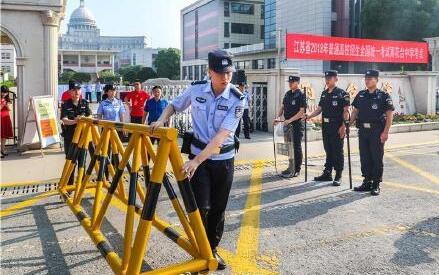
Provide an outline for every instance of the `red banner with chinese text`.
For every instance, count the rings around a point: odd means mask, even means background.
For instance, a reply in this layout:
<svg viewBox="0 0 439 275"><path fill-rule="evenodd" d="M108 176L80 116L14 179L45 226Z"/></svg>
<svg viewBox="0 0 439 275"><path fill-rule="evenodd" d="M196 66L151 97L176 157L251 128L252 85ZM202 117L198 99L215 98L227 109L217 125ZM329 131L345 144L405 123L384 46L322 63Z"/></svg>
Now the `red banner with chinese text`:
<svg viewBox="0 0 439 275"><path fill-rule="evenodd" d="M391 63L428 63L429 58L428 53L428 43L424 42L397 41L389 40L379 40L321 36L305 34L288 33L286 37L286 57L289 59L308 59L321 60L344 61L378 62Z"/></svg>

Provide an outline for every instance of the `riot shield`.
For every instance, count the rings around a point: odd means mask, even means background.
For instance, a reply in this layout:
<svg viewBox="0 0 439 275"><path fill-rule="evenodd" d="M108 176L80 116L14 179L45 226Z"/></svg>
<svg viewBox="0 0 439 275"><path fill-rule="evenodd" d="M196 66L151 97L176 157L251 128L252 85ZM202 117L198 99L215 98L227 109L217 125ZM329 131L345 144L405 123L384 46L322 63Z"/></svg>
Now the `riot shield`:
<svg viewBox="0 0 439 275"><path fill-rule="evenodd" d="M290 126L286 125L282 122L278 122L274 127L273 133L274 155L276 173L282 177L290 178L294 175L295 171L294 159L293 128L290 123Z"/></svg>

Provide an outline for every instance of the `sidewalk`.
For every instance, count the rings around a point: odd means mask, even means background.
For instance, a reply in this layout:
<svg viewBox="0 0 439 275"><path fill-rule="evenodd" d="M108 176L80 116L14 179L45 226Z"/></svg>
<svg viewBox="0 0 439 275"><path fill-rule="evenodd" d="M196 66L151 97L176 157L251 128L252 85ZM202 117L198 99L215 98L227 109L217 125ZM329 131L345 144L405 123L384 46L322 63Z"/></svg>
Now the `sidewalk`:
<svg viewBox="0 0 439 275"><path fill-rule="evenodd" d="M59 178L64 165L65 159L64 152L60 149L49 149L44 151L44 157L42 157L39 150L27 151L21 155L11 154L0 162L0 169L1 173L0 184L40 181L51 180ZM256 132L251 134L251 140L241 139L241 147L236 157L236 161L269 160L273 159L273 151L272 134L265 132ZM420 132L391 134L389 140L386 145L387 149L410 144L419 144L437 142L439 143L439 131L426 131ZM321 141L308 142L308 155L310 158L324 154L323 145ZM351 148L353 153L358 152L358 138L351 138Z"/></svg>

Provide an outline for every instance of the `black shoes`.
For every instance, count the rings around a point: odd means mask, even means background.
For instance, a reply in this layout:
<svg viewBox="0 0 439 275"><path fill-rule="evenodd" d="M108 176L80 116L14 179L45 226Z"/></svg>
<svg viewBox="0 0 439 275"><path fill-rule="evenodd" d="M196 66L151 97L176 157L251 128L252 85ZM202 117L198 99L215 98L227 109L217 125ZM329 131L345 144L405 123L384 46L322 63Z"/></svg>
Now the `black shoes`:
<svg viewBox="0 0 439 275"><path fill-rule="evenodd" d="M341 185L342 171L336 171L336 174L334 180L332 184L334 186L339 186Z"/></svg>
<svg viewBox="0 0 439 275"><path fill-rule="evenodd" d="M288 178L292 178L293 176L293 174L289 168L281 172L282 177Z"/></svg>
<svg viewBox="0 0 439 275"><path fill-rule="evenodd" d="M372 184L371 189L371 195L374 196L378 196L380 193L380 182L376 181L375 180Z"/></svg>
<svg viewBox="0 0 439 275"><path fill-rule="evenodd" d="M251 139L250 136L245 136L245 139Z"/></svg>
<svg viewBox="0 0 439 275"><path fill-rule="evenodd" d="M366 192L371 191L372 185L371 181L368 179L364 179L361 185L357 187L354 187L354 191L359 192Z"/></svg>
<svg viewBox="0 0 439 275"><path fill-rule="evenodd" d="M212 250L212 252L214 257L218 262L218 266L217 270L222 270L226 269L227 266L225 262L222 258L218 253L216 249Z"/></svg>
<svg viewBox="0 0 439 275"><path fill-rule="evenodd" d="M334 180L332 178L331 172L329 171L324 170L322 174L322 175L315 177L314 176L314 181L330 181Z"/></svg>
<svg viewBox="0 0 439 275"><path fill-rule="evenodd" d="M298 177L300 174L300 170L296 170L296 171L293 175L293 177Z"/></svg>

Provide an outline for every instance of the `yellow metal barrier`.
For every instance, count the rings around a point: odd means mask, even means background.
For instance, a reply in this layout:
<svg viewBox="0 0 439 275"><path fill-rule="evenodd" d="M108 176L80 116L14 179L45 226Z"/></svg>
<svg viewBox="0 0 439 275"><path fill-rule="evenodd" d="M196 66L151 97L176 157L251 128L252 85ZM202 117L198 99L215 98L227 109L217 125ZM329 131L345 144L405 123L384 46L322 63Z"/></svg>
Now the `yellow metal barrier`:
<svg viewBox="0 0 439 275"><path fill-rule="evenodd" d="M68 153L59 184L59 192L69 206L116 274L140 274L152 226L160 231L192 256L192 260L150 271L143 274L179 274L183 272L196 272L216 269L218 264L212 253L194 196L188 180L182 171L183 161L177 143L177 129L161 128L151 133L149 127L145 125L116 123L88 118L80 118ZM127 206L124 235L123 255L118 255L107 241L100 228L111 201L114 196ZM184 234L178 232L155 214L159 193L163 183L174 209L181 223ZM186 214L165 171L169 160L186 209ZM87 214L80 205L86 189L94 190L92 213ZM117 132L122 130L132 134L126 149L120 140ZM69 178L77 165L79 170L73 186L68 185ZM122 178L125 168L129 174L129 183L126 191ZM149 137L159 138L160 142L156 153ZM142 186L138 179L140 169L143 169L146 191ZM140 219L134 235L134 223L135 215L139 215ZM90 163L86 168L86 157L88 151L91 156ZM95 172L96 178L94 183L91 179ZM108 160L110 148L112 161ZM136 195L143 203L136 202ZM151 173L149 160L153 162Z"/></svg>

